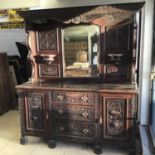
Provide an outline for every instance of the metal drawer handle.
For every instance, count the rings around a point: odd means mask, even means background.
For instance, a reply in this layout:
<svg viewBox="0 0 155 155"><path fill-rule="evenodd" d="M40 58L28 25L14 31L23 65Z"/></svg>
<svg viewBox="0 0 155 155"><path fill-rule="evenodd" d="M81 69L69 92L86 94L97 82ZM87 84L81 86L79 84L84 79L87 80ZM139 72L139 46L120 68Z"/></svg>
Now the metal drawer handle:
<svg viewBox="0 0 155 155"><path fill-rule="evenodd" d="M63 95L59 95L57 97L59 102L60 101L64 101L64 97L65 98Z"/></svg>
<svg viewBox="0 0 155 155"><path fill-rule="evenodd" d="M87 113L89 112L83 112L82 115L84 119L88 119L89 114Z"/></svg>
<svg viewBox="0 0 155 155"><path fill-rule="evenodd" d="M64 113L62 109L59 109L58 112L59 114L63 114Z"/></svg>
<svg viewBox="0 0 155 155"><path fill-rule="evenodd" d="M88 101L88 97L86 96L82 96L81 99L82 102L87 103Z"/></svg>
<svg viewBox="0 0 155 155"><path fill-rule="evenodd" d="M32 120L34 121L38 121L39 119L39 117L37 116L32 116Z"/></svg>
<svg viewBox="0 0 155 155"><path fill-rule="evenodd" d="M86 134L90 133L89 132L89 131L86 127L84 130L83 128L83 133Z"/></svg>
<svg viewBox="0 0 155 155"><path fill-rule="evenodd" d="M65 128L62 126L60 126L59 129L62 133L63 132Z"/></svg>

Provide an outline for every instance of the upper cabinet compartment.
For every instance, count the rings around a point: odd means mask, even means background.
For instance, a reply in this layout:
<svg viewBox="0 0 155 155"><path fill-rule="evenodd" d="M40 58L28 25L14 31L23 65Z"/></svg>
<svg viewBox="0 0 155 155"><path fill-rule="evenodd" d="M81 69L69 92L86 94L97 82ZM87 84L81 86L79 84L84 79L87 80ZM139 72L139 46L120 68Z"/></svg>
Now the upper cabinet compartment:
<svg viewBox="0 0 155 155"><path fill-rule="evenodd" d="M137 44L133 40L138 40L137 33L135 38L134 32L136 28L135 23L136 12L141 6L137 5L134 9L132 4L126 6L122 5L89 6L85 7L62 8L56 9L36 10L20 13L25 20L27 32L28 32L31 39L29 39L30 51L30 58L32 62L33 70L32 78L36 81L40 80L53 79L55 78L63 80L64 77L65 80L73 78L76 79L83 78L87 79L90 78L100 82L127 82L131 83L133 78L135 80L135 66L136 62L132 59L136 60ZM133 56L133 50L135 56Z"/></svg>
<svg viewBox="0 0 155 155"><path fill-rule="evenodd" d="M126 23L128 24L122 24L115 26L107 26L105 27L104 40L104 60L105 64L117 64L115 65L123 64L127 64L131 63L132 55L132 32L133 34L132 28L132 24Z"/></svg>
<svg viewBox="0 0 155 155"><path fill-rule="evenodd" d="M62 64L62 62L60 48L61 43L60 34L60 29L56 28L54 29L43 31L39 31L36 33L37 43L37 53L35 57L36 64L37 62L38 64L38 74L40 78L60 78L62 74L62 68L61 70Z"/></svg>

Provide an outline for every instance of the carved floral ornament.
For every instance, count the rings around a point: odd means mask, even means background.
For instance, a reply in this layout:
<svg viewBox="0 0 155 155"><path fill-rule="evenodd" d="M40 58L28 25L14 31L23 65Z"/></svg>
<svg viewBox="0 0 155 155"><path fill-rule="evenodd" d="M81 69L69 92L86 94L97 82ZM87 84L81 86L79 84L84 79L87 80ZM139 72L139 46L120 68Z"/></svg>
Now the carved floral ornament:
<svg viewBox="0 0 155 155"><path fill-rule="evenodd" d="M115 24L120 22L126 19L131 19L132 17L132 12L128 10L124 10L119 8L116 8L112 6L99 6L92 10L75 17L66 21L63 22L67 24L73 23L75 24L84 23L88 23L92 22L97 19L102 19L106 21L108 21L108 23L113 24L111 23L115 23Z"/></svg>

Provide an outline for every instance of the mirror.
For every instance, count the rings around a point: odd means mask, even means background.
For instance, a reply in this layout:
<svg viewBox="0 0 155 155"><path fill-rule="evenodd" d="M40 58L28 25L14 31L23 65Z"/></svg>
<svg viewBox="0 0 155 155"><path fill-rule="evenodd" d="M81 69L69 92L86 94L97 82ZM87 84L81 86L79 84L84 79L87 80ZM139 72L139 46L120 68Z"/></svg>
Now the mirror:
<svg viewBox="0 0 155 155"><path fill-rule="evenodd" d="M96 25L79 25L75 26L71 26L64 29L64 36L63 40L64 46L64 77L94 77L98 76L98 63L99 45L99 41L100 27Z"/></svg>

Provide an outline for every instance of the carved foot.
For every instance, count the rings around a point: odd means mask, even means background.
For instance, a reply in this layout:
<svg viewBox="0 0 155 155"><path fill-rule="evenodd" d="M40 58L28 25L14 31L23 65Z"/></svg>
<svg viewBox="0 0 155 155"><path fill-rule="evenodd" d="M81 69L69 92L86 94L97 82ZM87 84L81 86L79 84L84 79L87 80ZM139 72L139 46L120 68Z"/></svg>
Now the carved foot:
<svg viewBox="0 0 155 155"><path fill-rule="evenodd" d="M20 144L24 145L28 143L28 140L26 136L22 136L20 139Z"/></svg>
<svg viewBox="0 0 155 155"><path fill-rule="evenodd" d="M49 148L55 148L56 146L56 142L52 140L49 140L48 143Z"/></svg>
<svg viewBox="0 0 155 155"><path fill-rule="evenodd" d="M100 154L102 152L102 148L101 145L95 145L94 147L94 151L96 154Z"/></svg>

